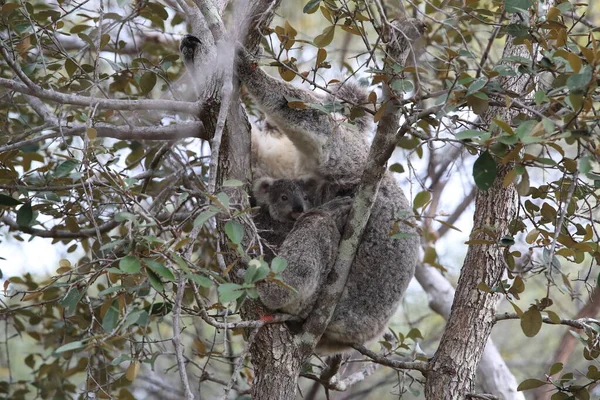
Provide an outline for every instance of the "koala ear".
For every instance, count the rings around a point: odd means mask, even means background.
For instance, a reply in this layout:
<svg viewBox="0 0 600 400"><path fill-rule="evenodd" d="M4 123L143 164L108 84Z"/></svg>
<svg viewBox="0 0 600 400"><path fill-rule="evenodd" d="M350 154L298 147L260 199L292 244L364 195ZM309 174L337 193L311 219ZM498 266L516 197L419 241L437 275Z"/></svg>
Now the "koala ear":
<svg viewBox="0 0 600 400"><path fill-rule="evenodd" d="M316 201L317 197L322 185L323 180L318 177L314 175L306 175L295 180L305 193L309 196L311 203Z"/></svg>
<svg viewBox="0 0 600 400"><path fill-rule="evenodd" d="M260 205L268 203L268 194L271 187L275 180L274 178L268 177L262 177L255 181L253 185L252 192L257 204Z"/></svg>

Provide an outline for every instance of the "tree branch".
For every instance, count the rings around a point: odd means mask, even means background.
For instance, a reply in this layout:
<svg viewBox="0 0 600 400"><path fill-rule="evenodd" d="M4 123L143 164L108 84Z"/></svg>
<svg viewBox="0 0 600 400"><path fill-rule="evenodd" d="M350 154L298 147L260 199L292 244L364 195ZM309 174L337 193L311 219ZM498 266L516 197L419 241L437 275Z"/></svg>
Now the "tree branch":
<svg viewBox="0 0 600 400"><path fill-rule="evenodd" d="M180 336L181 334L181 330L179 325L185 282L183 274L179 271L177 281L177 288L175 302L173 309L173 336L172 340L175 348L175 353L178 366L178 370L184 391L186 400L193 400L195 397L191 390L187 374L186 365L185 367L184 351Z"/></svg>
<svg viewBox="0 0 600 400"><path fill-rule="evenodd" d="M91 107L97 107L101 109L123 110L127 111L140 110L157 110L179 112L195 115L199 114L202 104L199 102L189 102L170 100L162 100L156 99L148 100L144 99L140 100L108 99L61 93L53 90L46 90L37 85L33 88L30 88L26 85L10 79L0 78L0 86L10 90L48 100L55 101L62 104L67 104Z"/></svg>
<svg viewBox="0 0 600 400"><path fill-rule="evenodd" d="M422 361L416 361L408 362L388 359L388 358L381 356L374 352L361 345L355 345L351 346L362 354L368 357L377 363L383 365L396 369L407 369L420 371L423 375L427 375L429 368L429 363Z"/></svg>
<svg viewBox="0 0 600 400"><path fill-rule="evenodd" d="M113 229L119 225L119 222L113 221L106 222L100 225L96 228L90 228L82 229L77 232L72 232L68 230L53 229L47 230L33 228L20 226L13 220L6 216L3 216L0 220L14 230L17 230L24 233L44 238L69 239L78 239L92 237L96 236L99 233L104 233Z"/></svg>
<svg viewBox="0 0 600 400"><path fill-rule="evenodd" d="M166 126L143 126L139 127L125 126L119 126L102 123L95 124L93 127L97 133L97 137L107 137L122 140L158 140L163 141L197 137L204 140L209 140L208 134L200 120L195 122L179 123ZM61 129L58 127L49 127L46 129L59 129L59 131L38 136L30 139L8 144L0 147L0 153L16 149L46 140L65 137L80 136L84 134L88 128L85 124L81 124L67 129Z"/></svg>
<svg viewBox="0 0 600 400"><path fill-rule="evenodd" d="M569 326L573 328L585 330L596 330L591 324L595 324L600 328L600 321L596 319L592 318L566 319L560 319L560 323L555 322L546 316L542 316L542 322L547 324L556 325L564 325ZM516 313L504 313L502 314L496 314L496 321L499 321L515 319L521 319Z"/></svg>

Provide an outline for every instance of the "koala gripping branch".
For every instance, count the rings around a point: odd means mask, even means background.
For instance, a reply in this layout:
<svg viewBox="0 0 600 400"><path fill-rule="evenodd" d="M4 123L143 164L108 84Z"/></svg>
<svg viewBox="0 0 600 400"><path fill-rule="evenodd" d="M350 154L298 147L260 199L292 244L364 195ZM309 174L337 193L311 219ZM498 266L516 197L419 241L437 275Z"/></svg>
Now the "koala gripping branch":
<svg viewBox="0 0 600 400"><path fill-rule="evenodd" d="M319 293L319 300L303 326L303 335L297 336L301 342L300 348L308 348L312 350L327 327L336 309L337 304L345 288L347 279L364 231L370 217L373 206L386 171L387 162L395 149L399 133L404 134L416 119L410 119L405 123L410 125L400 128L399 110L401 106L398 98L392 95L388 87L384 86L384 102L388 102L378 124L377 131L370 149L366 164L354 202L346 224L338 251L337 259L324 286ZM401 26L399 22L389 27L396 32L388 41L387 52L396 55L396 60L406 60L407 55L412 49L412 45L424 31L424 24L418 20L406 20ZM393 71L390 67L387 71L392 79ZM425 370L425 366L421 365L421 370Z"/></svg>

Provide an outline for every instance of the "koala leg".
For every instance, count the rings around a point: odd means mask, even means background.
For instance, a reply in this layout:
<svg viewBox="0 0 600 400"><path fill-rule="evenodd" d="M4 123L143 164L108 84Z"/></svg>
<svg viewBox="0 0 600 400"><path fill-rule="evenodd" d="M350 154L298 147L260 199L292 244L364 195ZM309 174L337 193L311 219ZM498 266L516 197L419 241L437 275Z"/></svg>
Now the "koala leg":
<svg viewBox="0 0 600 400"><path fill-rule="evenodd" d="M279 256L287 260L288 266L281 274L284 282L295 289L295 291L272 282L265 282L257 286L261 301L268 309L281 311L306 318L312 309L319 290L327 276L335 261L340 238L340 233L335 220L326 211L313 210L302 215L286 238L280 248Z"/></svg>

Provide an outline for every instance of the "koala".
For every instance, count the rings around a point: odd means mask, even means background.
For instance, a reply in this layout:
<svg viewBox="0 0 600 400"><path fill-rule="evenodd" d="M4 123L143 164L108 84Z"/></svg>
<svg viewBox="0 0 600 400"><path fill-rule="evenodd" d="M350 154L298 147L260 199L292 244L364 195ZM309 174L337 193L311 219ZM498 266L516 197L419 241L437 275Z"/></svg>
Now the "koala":
<svg viewBox="0 0 600 400"><path fill-rule="evenodd" d="M252 202L261 209L252 217L260 233L261 238L268 244L264 249L265 261L270 262L288 233L290 232L299 216L309 210L311 206L308 195L304 188L305 181L301 180L281 179L276 179L269 177L262 177L255 181L252 188Z"/></svg>
<svg viewBox="0 0 600 400"><path fill-rule="evenodd" d="M267 308L286 312L306 318L314 307L320 290L334 265L342 232L346 222L351 199L359 185L369 152L367 137L368 117L362 117L352 123L341 121L338 113L327 114L316 108L290 108L287 98L294 98L307 103L323 105L342 102L344 98L360 104L367 104L367 95L357 87L345 84L339 86L331 95L320 96L311 91L300 89L266 74L243 48L237 54L236 71L238 77L279 133L293 145L296 157L293 164L315 177L318 183L311 192L314 208L299 217L279 247L279 256L287 260L289 266L282 273L283 279L296 290L273 284L262 285L259 289L260 299ZM383 178L368 221L350 271L345 288L333 316L315 350L320 353L334 353L346 350L354 343L362 344L379 336L396 310L414 272L418 255L419 241L409 202L391 174L387 172ZM398 44L414 40L424 32L424 25L418 21L409 23L410 29L399 28L403 37L395 40ZM260 153L253 160L254 164L260 163L263 171L280 167L278 158L262 158ZM400 52L390 55L394 60L406 60L406 56ZM392 239L391 234L403 232L402 238ZM297 173L290 167L283 167L292 174Z"/></svg>

